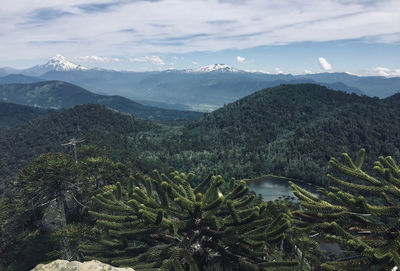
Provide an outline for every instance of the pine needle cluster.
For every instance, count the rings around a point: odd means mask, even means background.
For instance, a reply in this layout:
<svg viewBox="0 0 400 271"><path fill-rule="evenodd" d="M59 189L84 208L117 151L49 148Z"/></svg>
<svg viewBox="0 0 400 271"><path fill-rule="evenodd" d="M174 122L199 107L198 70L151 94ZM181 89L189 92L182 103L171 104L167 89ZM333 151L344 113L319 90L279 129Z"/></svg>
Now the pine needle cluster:
<svg viewBox="0 0 400 271"><path fill-rule="evenodd" d="M270 268L287 268L297 266L297 262L275 257L279 247L291 222L291 214L287 212L278 212L273 204L256 200L255 195L250 195L245 182L232 180L226 183L222 177L212 172L196 186L192 187L194 175L175 172L168 175L154 171L154 177L139 175L131 178L126 189L118 183L107 188L104 192L93 197L94 208L88 213L96 219L95 236L79 248L87 259L96 259L118 266L130 266L137 270L271 270Z"/></svg>
<svg viewBox="0 0 400 271"><path fill-rule="evenodd" d="M347 153L342 153L344 162L340 162L337 158L331 158L329 162L339 177L330 174L326 175L337 185L322 189L318 189L318 196L291 182L295 195L299 198L302 209L294 212L297 218L294 222L297 231L314 236L323 237L327 240L340 244L344 250L353 252L351 256L346 258L324 263L320 266L327 270L359 270L375 265L382 270L389 270L396 266L400 267L400 224L399 220L400 214L400 165L390 156L385 157L381 156L375 163L373 168L376 174L374 175L366 173L362 168L364 161L365 149L361 149L354 161Z"/></svg>

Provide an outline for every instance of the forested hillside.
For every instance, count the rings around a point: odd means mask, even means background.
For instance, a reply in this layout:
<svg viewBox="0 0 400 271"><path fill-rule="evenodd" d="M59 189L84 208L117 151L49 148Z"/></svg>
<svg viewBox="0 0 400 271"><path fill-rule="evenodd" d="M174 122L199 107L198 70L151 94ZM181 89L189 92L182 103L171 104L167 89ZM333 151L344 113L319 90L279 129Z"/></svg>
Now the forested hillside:
<svg viewBox="0 0 400 271"><path fill-rule="evenodd" d="M256 176L262 173L271 173L305 180L320 184L325 181L322 173L326 171L328 158L332 155L337 155L344 151L352 153L364 146L371 154L370 158L380 154L388 154L399 155L400 144L397 139L400 134L399 108L377 99L364 96L351 95L310 84L285 85L260 91L216 111L195 122L191 122L183 131L182 141L188 151L193 150L193 156L202 152L213 153L210 164L223 167L223 171L233 172L236 177L243 176Z"/></svg>
<svg viewBox="0 0 400 271"><path fill-rule="evenodd" d="M0 153L2 153L0 164L0 179L4 181L15 174L18 169L25 165L32 159L40 154L50 152L58 152L71 153L71 146L63 146L62 143L67 143L73 138L80 140L84 140L81 145L86 144L92 144L97 146L103 151L119 157L134 157L138 155L134 148L127 148L129 136L133 141L137 141L140 134L144 134L151 130L158 130L160 126L147 120L139 119L128 114L123 114L109 109L101 105L89 104L58 111L45 118L36 119L18 127L12 128L0 133Z"/></svg>
<svg viewBox="0 0 400 271"><path fill-rule="evenodd" d="M37 118L37 117L46 115L54 111L53 110L49 110L20 105L0 101L0 130L2 130L11 127L20 125L30 120Z"/></svg>
<svg viewBox="0 0 400 271"><path fill-rule="evenodd" d="M56 1L0 0L0 271L220 271L400 271L400 0L307 0L278 1L274 0L88 0Z"/></svg>
<svg viewBox="0 0 400 271"><path fill-rule="evenodd" d="M107 151L111 156L123 161L131 161L148 171L151 167L164 168L172 168L184 171L195 171L203 174L210 168L215 168L227 177L246 178L269 174L281 175L321 184L326 181L323 174L326 170L329 157L344 152L352 153L365 146L370 158L382 154L399 155L400 144L398 140L400 133L400 121L399 108L384 100L347 94L311 84L285 85L260 91L206 115L198 121L176 122L156 124L111 111L101 106L80 106L67 110L63 110L48 117L14 129L0 135L0 140L5 143L0 146L3 156L0 175L6 179L15 174L17 168L40 153L51 151L71 151L66 147L60 145L74 137L85 140L83 144L94 144Z"/></svg>
<svg viewBox="0 0 400 271"><path fill-rule="evenodd" d="M193 119L201 117L202 113L190 111L171 110L154 107L145 106L123 97L115 95L109 96L95 94L87 90L72 84L60 81L47 81L29 84L8 84L0 85L0 99L19 104L48 108L59 109L71 107L76 105L89 103L102 104L125 113L130 113L142 118L157 120L182 119Z"/></svg>
<svg viewBox="0 0 400 271"><path fill-rule="evenodd" d="M275 222L261 226L258 230L272 229L279 223L283 226L264 233L273 238L265 244L268 248L268 262L258 263L261 258L240 262L248 268L273 264L296 268L298 262L303 267L310 263L316 265L336 258L319 250L317 243L309 239L309 234L293 234L290 227L294 221L289 211L297 206L295 202L279 201L259 205L262 201L245 187L245 183L225 180L251 178L267 174L279 175L327 187L328 159L342 152L354 153L363 146L367 151L366 164L379 155L400 156L400 118L397 95L384 100L347 94L311 84L299 84L264 89L195 120L152 122L96 104L81 105L53 112L0 132L0 173L2 197L0 219L2 230L0 252L7 254L0 264L24 271L40 262L60 257L90 258L106 255L103 260L120 265L129 263L138 269L153 266L195 266L191 258L201 266L205 256L201 251L185 257L176 240L158 234L166 231L177 235L176 227L185 223L173 225L173 219L186 219L175 211L181 207L187 217L195 217L202 210L208 218L203 221L217 232L206 232L205 236L218 234L225 226L230 234L235 230L232 225L244 225L258 216L260 224L266 212L276 217ZM164 262L150 260L142 261L143 256L152 254L154 243L147 233L157 234L157 242L177 245L176 250L156 250L163 255ZM252 231L241 237L250 242L246 249L259 253L260 236ZM243 250L242 246L224 251L234 260ZM135 240L139 234L149 244L137 250ZM301 246L310 262L296 256L296 246ZM139 218L159 226L136 229L141 222ZM99 226L118 236L106 236L99 233ZM72 146L68 142L78 141L76 163ZM115 214L116 210L126 213L128 204L133 217ZM126 234L133 234L133 239L125 242L118 238ZM181 232L197 225L195 220L182 227ZM256 204L249 209L239 209L249 202ZM222 241L231 244L236 237L232 236ZM165 174L160 174L152 169L173 173L169 177ZM198 233L189 231L195 244ZM131 227L132 231L115 231L126 226ZM219 221L214 214L229 215ZM60 217L63 224L51 225ZM216 244L205 242L213 250ZM214 261L205 260L207 265L213 265ZM116 261L115 255L126 257ZM238 196L238 200L235 204L231 198ZM178 174L176 171L197 173ZM82 247L81 240L88 241ZM206 257L214 258L214 252ZM93 228L95 218L98 225ZM153 198L155 190L159 195Z"/></svg>

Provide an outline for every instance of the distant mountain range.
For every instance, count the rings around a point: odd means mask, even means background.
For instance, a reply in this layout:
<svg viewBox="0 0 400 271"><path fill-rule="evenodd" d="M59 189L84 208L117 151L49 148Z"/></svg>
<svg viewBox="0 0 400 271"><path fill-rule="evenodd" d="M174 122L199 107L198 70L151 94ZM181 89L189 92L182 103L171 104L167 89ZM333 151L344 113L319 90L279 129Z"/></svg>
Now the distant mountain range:
<svg viewBox="0 0 400 271"><path fill-rule="evenodd" d="M48 80L60 80L73 83L95 92L120 95L135 100L141 100L160 101L168 103L173 103L184 104L190 106L206 105L217 106L221 106L227 103L233 102L258 90L264 88L276 86L283 84L316 83L315 81L309 78L296 77L289 75L275 75L241 72L214 71L208 72L171 71L153 72L120 72L104 70L89 70L85 71L77 71L63 72L51 71L41 76ZM335 90L339 90L360 95L365 94L355 87L351 87L340 82L332 83L321 83L320 84Z"/></svg>
<svg viewBox="0 0 400 271"><path fill-rule="evenodd" d="M0 77L0 84L13 84L18 83L22 84L31 83L35 83L40 82L45 80L42 79L37 77L29 76L21 74L9 74L3 77Z"/></svg>
<svg viewBox="0 0 400 271"><path fill-rule="evenodd" d="M224 64L215 64L197 69L173 70L146 72L133 72L96 69L90 69L70 62L61 55L57 55L46 63L24 70L18 70L10 68L0 69L0 76L19 73L29 77L0 78L0 84L4 81L8 83L31 83L37 80L58 80L71 83L100 94L125 96L130 99L151 102L157 102L171 109L171 104L177 104L199 109L215 108L234 101L263 88L277 86L281 84L316 83L334 90L338 90L359 95L376 96L382 98L390 96L400 91L400 77L387 78L378 76L364 77L343 73L327 73L296 75L286 74L272 74L252 72L248 72L230 67Z"/></svg>
<svg viewBox="0 0 400 271"><path fill-rule="evenodd" d="M58 81L46 81L42 82L27 84L6 84L0 85L0 100L24 105L28 105L43 108L58 109L72 107L79 104L87 104L89 103L102 104L125 113L130 113L141 118L156 120L185 119L192 119L201 117L202 113L191 111L187 111L171 110L147 106L140 104L126 98L117 95L109 96L95 94L75 85L69 83ZM19 78L30 79L27 77L23 77L18 76Z"/></svg>
<svg viewBox="0 0 400 271"><path fill-rule="evenodd" d="M192 69L184 70L182 71L191 72L244 72L242 71L237 69L229 66L225 64L213 64L211 65L202 67L198 69Z"/></svg>

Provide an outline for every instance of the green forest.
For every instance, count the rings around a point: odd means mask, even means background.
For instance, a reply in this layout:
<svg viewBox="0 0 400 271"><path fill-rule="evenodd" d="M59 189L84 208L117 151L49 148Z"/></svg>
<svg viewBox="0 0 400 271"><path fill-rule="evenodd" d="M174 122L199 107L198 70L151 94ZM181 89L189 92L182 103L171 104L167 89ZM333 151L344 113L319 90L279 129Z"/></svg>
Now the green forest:
<svg viewBox="0 0 400 271"><path fill-rule="evenodd" d="M397 95L384 99L348 94L312 84L298 84L264 89L194 120L150 121L97 104L87 104L59 110L42 110L6 103L2 109L5 117L0 119L0 270L15 271L31 270L37 264L57 259L82 260L96 259L117 266L129 266L137 270L365 270L389 270L400 265L399 203L400 197L400 111ZM266 175L282 176L290 180L296 198L282 198L265 202L257 192L249 190L248 183ZM75 148L70 144L77 141Z"/></svg>

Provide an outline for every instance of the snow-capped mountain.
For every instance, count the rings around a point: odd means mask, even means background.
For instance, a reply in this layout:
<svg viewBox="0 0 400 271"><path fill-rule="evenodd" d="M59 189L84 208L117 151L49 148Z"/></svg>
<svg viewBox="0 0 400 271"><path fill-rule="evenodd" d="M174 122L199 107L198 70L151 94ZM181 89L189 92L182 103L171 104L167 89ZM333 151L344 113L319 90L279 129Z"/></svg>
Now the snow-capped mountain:
<svg viewBox="0 0 400 271"><path fill-rule="evenodd" d="M192 72L240 72L240 70L236 69L225 64L213 64L211 65L202 67L198 69L189 70Z"/></svg>
<svg viewBox="0 0 400 271"><path fill-rule="evenodd" d="M89 69L83 66L79 65L78 65L68 61L65 57L59 54L57 54L57 55L51 58L50 58L48 62L44 64L37 65L26 70L24 70L24 74L35 75L41 75L47 72L52 71L64 71L81 70L85 70Z"/></svg>

